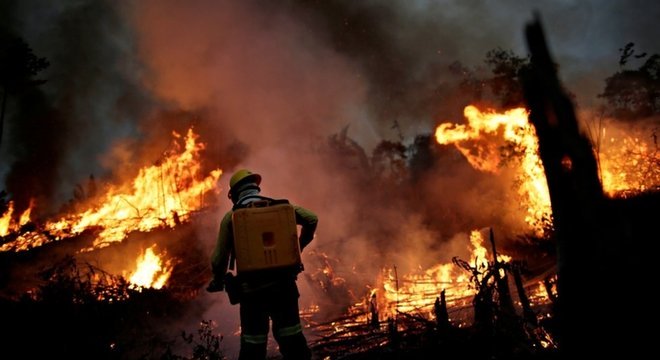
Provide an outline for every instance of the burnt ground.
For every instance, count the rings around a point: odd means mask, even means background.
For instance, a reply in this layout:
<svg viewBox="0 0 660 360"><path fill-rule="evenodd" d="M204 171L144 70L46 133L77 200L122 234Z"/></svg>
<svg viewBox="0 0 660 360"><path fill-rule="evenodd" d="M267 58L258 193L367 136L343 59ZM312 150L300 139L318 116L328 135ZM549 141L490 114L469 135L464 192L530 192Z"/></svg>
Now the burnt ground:
<svg viewBox="0 0 660 360"><path fill-rule="evenodd" d="M165 325L185 316L190 316L189 309L195 307L194 300L182 301L163 291L147 291L133 296L128 300L116 303L92 302L73 305L69 298L57 299L53 293L47 301L33 302L28 300L14 301L0 300L0 314L3 319L4 334L0 343L5 354L15 354L19 358L64 358L127 359L223 359L221 348L222 340L213 334L212 329L201 325L199 331L187 334L171 333L164 332ZM348 360L373 359L422 359L446 357L459 357L469 359L558 359L557 350L544 350L533 346L525 339L504 331L499 331L487 335L475 328L452 328L442 332L429 324L415 323L414 328L394 334L384 327L377 331L367 330L361 334L356 334L341 345L313 347L315 359L344 359Z"/></svg>
<svg viewBox="0 0 660 360"><path fill-rule="evenodd" d="M99 258L74 259L65 255L90 243L94 237L90 232L68 242L54 243L23 253L0 253L3 278L0 301L0 317L3 321L3 335L0 339L0 346L6 354L17 354L21 358L174 359L222 359L222 340L217 337L210 326L202 324L196 333L171 332L171 324L183 318L200 318L197 291L203 288L209 276L207 264L192 261L172 274L172 287L161 290L133 291L108 274L107 287L115 297L129 296L118 301L99 300L96 294L105 289L92 287L85 278L90 262L96 265ZM358 324L352 335L331 341L310 341L316 359L422 359L442 357L459 357L469 359L558 359L561 354L555 349L544 349L534 335L540 329L552 335L557 331L553 318L544 318L538 326L527 325L520 316L508 320L494 307L492 327L454 326L441 330L434 321L404 314L399 315L397 331L393 331L387 322L382 322L377 330L367 324ZM626 214L625 230L644 228L644 233L652 236L652 228L647 226L658 212L658 192L611 202L619 214ZM543 274L540 270L555 261L552 243L521 240L503 251L517 253L520 259L539 266L531 270L528 279L540 279ZM206 255L188 243L171 240L193 236L192 226L185 225L175 229L164 229L156 232L171 255L184 259L206 259ZM142 248L152 243L154 233L132 233L126 241L101 250L110 253L133 253L133 248ZM623 316L622 309L613 304L610 317ZM553 313L551 305L534 309L539 313ZM652 237L638 237L640 243L648 244ZM621 328L621 332L644 332L639 329ZM589 334L589 324L583 324L585 336ZM635 272L636 267L627 269L627 273ZM599 272L592 276L605 276ZM29 293L25 289L37 289Z"/></svg>
<svg viewBox="0 0 660 360"><path fill-rule="evenodd" d="M222 340L208 323L202 323L197 331L186 333L182 329L173 333L171 324L177 324L181 319L202 318L199 292L210 276L207 264L192 259L208 259L204 251L179 240L194 236L193 227L185 224L175 229L163 229L146 233L133 233L124 241L100 250L95 254L76 254L77 249L89 246L95 237L92 231L74 238L48 244L26 252L0 254L3 277L0 300L0 315L4 328L0 343L4 353L17 354L21 358L166 359L222 359ZM367 324L356 324L349 335L329 341L309 341L316 359L420 359L444 356L460 356L477 359L512 358L552 358L555 352L541 349L528 334L520 331L524 321L518 317L513 323L499 324L485 331L480 328L451 326L441 331L435 322L415 315L400 314L396 331L384 320L377 329ZM115 254L132 254L154 242L154 236L160 238L156 241L172 256L183 260L184 266L177 266L166 288L159 290L147 289L140 291L133 290L120 278L104 271L101 266L116 262ZM526 259L536 261L531 254L539 253L532 247ZM543 327L551 329L553 324L547 323Z"/></svg>

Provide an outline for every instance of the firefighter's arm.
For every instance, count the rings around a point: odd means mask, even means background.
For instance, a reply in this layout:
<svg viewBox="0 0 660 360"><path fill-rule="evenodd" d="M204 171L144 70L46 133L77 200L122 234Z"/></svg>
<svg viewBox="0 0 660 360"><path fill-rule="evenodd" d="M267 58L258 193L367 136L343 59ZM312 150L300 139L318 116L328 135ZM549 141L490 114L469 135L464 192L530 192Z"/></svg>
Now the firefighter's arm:
<svg viewBox="0 0 660 360"><path fill-rule="evenodd" d="M314 238L314 234L316 230L318 222L318 218L316 214L309 210L295 205L294 206L296 217L296 223L302 226L299 240L300 244L301 250L305 248Z"/></svg>
<svg viewBox="0 0 660 360"><path fill-rule="evenodd" d="M231 212L229 212L222 218L216 245L211 258L211 263L213 278L207 289L209 292L220 291L224 290L224 276L227 271L228 264L231 251L231 233L230 229L231 217Z"/></svg>

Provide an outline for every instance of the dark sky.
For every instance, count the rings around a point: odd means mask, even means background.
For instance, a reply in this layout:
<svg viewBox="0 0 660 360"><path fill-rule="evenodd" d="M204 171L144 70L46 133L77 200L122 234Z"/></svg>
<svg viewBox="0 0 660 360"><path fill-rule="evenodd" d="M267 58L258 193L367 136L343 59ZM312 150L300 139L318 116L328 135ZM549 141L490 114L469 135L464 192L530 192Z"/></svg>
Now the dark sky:
<svg viewBox="0 0 660 360"><path fill-rule="evenodd" d="M125 162L132 142L150 138L155 128L168 135L170 123L153 124L154 112L178 111L207 114L201 120L225 142L256 140L264 146L254 146L251 161L257 164L273 162L260 154L296 131L301 139L322 138L349 125L349 134L368 149L381 139L396 139L398 133L390 126L397 121L406 140L421 132L430 132L444 114L437 113L438 106L429 103L433 89L445 81L447 66L457 60L469 67L484 67L485 52L498 47L526 55L522 29L538 10L562 77L583 107L595 106L605 77L618 70L618 49L632 41L640 52L660 53L660 2L647 0L435 1L351 1L347 0L231 1L61 1L27 0L2 2L2 23L29 43L37 55L46 57L52 65L40 75L49 81L40 88L49 108L43 116L60 119L62 133L47 136L53 139L49 147L59 149L60 155L52 163L56 180L48 196L63 201L74 184L92 173L103 175ZM16 151L23 141L16 127L26 123L10 98L0 174L6 178L25 153Z"/></svg>

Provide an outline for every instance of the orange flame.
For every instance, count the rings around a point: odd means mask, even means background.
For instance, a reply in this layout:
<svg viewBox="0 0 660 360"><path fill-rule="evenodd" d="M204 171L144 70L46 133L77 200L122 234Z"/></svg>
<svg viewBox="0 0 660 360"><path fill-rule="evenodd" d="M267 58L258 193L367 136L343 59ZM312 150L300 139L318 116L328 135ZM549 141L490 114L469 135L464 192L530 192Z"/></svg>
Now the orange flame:
<svg viewBox="0 0 660 360"><path fill-rule="evenodd" d="M82 213L70 215L55 221L46 223L44 229L57 240L77 235L88 229L95 228L100 230L92 248L100 248L124 239L131 231L147 231L160 227L172 227L189 220L192 213L204 206L204 196L209 192L216 189L216 183L222 173L220 169L213 170L206 177L201 178L200 152L205 148L204 144L197 142L198 137L190 128L183 139L183 148L179 141L182 137L174 131L173 151L167 153L157 164L141 168L137 176L129 186L111 187L103 197L99 205L91 207ZM4 244L0 251L14 250L19 251L39 246L52 240L40 234L34 232L18 236L15 242Z"/></svg>
<svg viewBox="0 0 660 360"><path fill-rule="evenodd" d="M13 216L14 210L14 205L13 201L9 201L7 209L0 219L0 237L8 236L7 235L20 229L23 225L27 224L30 220L31 212L34 206L34 201L31 199L29 207L20 215L18 223L16 222Z"/></svg>
<svg viewBox="0 0 660 360"><path fill-rule="evenodd" d="M483 171L497 173L502 165L499 148L503 145L512 148L514 152L521 155L520 167L516 169L518 181L517 191L525 205L527 214L525 221L533 230L537 236L542 236L544 232L551 224L551 204L543 166L538 153L538 140L533 126L529 123L527 111L523 108L516 108L499 114L491 110L483 112L471 105L464 108L464 115L468 121L468 125L461 125L445 123L438 126L435 134L437 142L441 144L453 144L467 159L474 168Z"/></svg>
<svg viewBox="0 0 660 360"><path fill-rule="evenodd" d="M136 262L136 269L128 277L129 281L135 289L149 288L160 289L165 285L171 274L173 269L172 259L169 259L163 262L162 256L166 256L164 251L159 257L154 251L156 244L155 244L145 250L138 258Z"/></svg>
<svg viewBox="0 0 660 360"><path fill-rule="evenodd" d="M14 208L13 202L10 201L8 204L8 208L0 219L0 236L5 236L14 230L12 225Z"/></svg>
<svg viewBox="0 0 660 360"><path fill-rule="evenodd" d="M501 160L500 149L503 145L512 149L514 153L520 155L520 166L514 169L517 173L517 191L526 209L525 222L533 229L537 236L542 236L545 229L551 228L551 204L543 166L538 153L538 140L534 127L528 122L528 112L523 108L517 108L500 113L491 110L483 111L471 105L464 108L464 115L468 121L467 125L445 123L438 126L435 134L437 142L441 144L453 144L466 158L471 165L478 170L497 173L504 164ZM629 193L636 193L660 187L660 153L655 135L639 134L630 129L620 129L611 124L609 131L612 135L607 135L608 129L603 128L597 140L600 145L597 154L599 162L602 182L605 193L611 197L625 196ZM572 166L569 162L564 166ZM510 167L511 162L505 164Z"/></svg>
<svg viewBox="0 0 660 360"><path fill-rule="evenodd" d="M598 156L601 174L601 179L605 193L611 197L624 196L630 192L642 192L660 186L660 152L652 137L643 137L620 132L611 128L613 135L607 135L607 129L603 128L601 136L600 149Z"/></svg>
<svg viewBox="0 0 660 360"><path fill-rule="evenodd" d="M397 279L391 270L383 271L383 284L385 304L379 304L380 308L384 306L390 313L418 311L424 309L430 312L435 299L444 289L448 305L455 305L461 301L474 295L474 290L470 288L470 275L452 263L445 263L436 265L421 273L417 274L404 275L401 279ZM484 237L481 231L475 230L470 233L469 244L465 244L470 250L470 263L477 267L486 265L488 261L487 255L488 251L484 246ZM498 262L508 262L512 260L510 256L498 254Z"/></svg>

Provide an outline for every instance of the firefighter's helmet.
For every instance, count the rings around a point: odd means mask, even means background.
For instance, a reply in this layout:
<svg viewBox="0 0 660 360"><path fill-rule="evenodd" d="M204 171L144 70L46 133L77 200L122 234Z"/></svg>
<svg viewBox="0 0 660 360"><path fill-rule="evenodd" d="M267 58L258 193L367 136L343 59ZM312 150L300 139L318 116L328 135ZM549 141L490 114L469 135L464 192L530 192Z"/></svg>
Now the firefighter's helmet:
<svg viewBox="0 0 660 360"><path fill-rule="evenodd" d="M247 183L256 183L258 186L261 182L261 176L246 169L240 169L234 173L230 179L230 191L234 189L237 185Z"/></svg>

